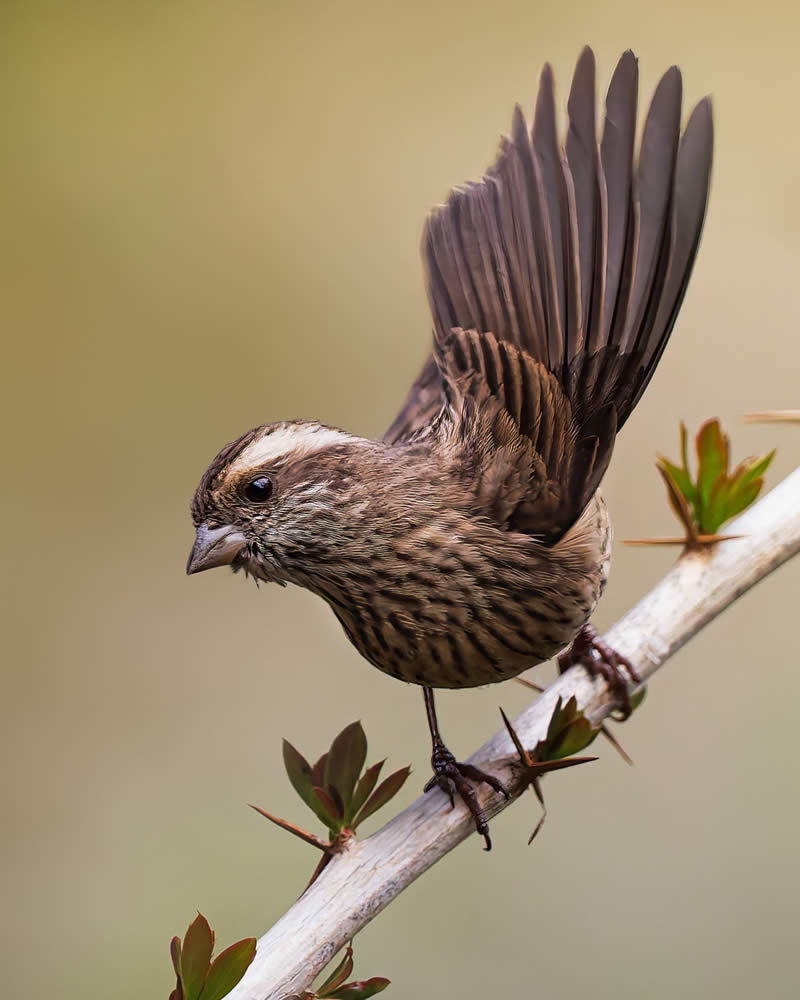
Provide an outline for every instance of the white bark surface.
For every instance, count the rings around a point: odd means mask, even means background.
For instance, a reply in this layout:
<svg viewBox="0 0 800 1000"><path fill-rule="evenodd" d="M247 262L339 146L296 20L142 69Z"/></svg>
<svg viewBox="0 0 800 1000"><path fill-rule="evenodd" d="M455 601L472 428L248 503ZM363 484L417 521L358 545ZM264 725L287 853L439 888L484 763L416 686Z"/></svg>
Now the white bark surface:
<svg viewBox="0 0 800 1000"><path fill-rule="evenodd" d="M351 850L333 859L321 877L259 941L256 957L242 981L229 996L229 1000L278 1000L304 990L335 953L415 879L475 830L470 817L460 802L451 811L446 795L437 790L421 797L368 839L354 842ZM685 555L652 590L604 636L620 652L626 655L645 679L653 674L670 656L732 602L800 549L800 468L725 529L744 537L719 544L714 550ZM573 668L562 676L514 721L523 744L531 748L545 735L557 696L577 696L579 705L593 720L600 721L612 708L604 682L590 679L582 668ZM501 731L476 751L471 759L510 783L513 748L505 731ZM490 817L511 803L492 792L481 796Z"/></svg>

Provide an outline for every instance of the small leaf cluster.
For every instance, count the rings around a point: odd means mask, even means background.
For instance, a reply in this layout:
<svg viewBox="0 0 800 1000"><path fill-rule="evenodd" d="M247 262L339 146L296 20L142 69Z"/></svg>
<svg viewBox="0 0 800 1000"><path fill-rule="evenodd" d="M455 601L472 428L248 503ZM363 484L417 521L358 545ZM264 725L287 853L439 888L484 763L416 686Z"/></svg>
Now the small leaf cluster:
<svg viewBox="0 0 800 1000"><path fill-rule="evenodd" d="M387 988L391 981L383 977L373 977L367 980L345 982L353 970L353 947L348 946L343 959L321 985L311 991L304 991L297 1000L366 1000Z"/></svg>
<svg viewBox="0 0 800 1000"><path fill-rule="evenodd" d="M559 695L553 711L545 738L539 741L533 751L533 755L536 760L553 760L569 756L587 747L595 738L600 730L598 726L593 725L583 711L578 708L576 696L572 695L565 704Z"/></svg>
<svg viewBox="0 0 800 1000"><path fill-rule="evenodd" d="M526 750L505 712L500 708L502 718L519 757L519 766L525 787L531 786L542 808L542 816L527 841L530 845L541 829L548 814L541 789L541 778L545 773L595 761L596 757L576 757L570 755L575 751L587 746L601 729L593 725L578 707L575 695L562 708L562 700L559 695L551 717L546 737L538 742L532 751Z"/></svg>
<svg viewBox="0 0 800 1000"><path fill-rule="evenodd" d="M390 801L399 791L410 773L410 767L400 768L377 785L385 760L373 764L362 773L367 753L367 740L361 723L357 721L348 726L334 738L330 748L313 766L285 739L283 745L284 763L291 783L300 797L326 826L333 840L345 828L354 832L362 822Z"/></svg>
<svg viewBox="0 0 800 1000"><path fill-rule="evenodd" d="M685 541L688 546L695 547L722 540L718 533L723 524L752 504L760 493L764 483L763 477L775 454L774 450L762 456L744 459L733 471L729 472L730 457L729 438L722 432L718 419L712 419L703 424L696 435L697 473L693 480L688 459L687 429L682 422L680 427L681 465L677 465L660 455L657 467L665 483L670 504L686 531Z"/></svg>
<svg viewBox="0 0 800 1000"><path fill-rule="evenodd" d="M224 950L212 961L215 938L214 933L204 915L199 914L187 929L182 943L179 937L173 937L170 946L172 962L177 979L176 986L170 995L170 1000L220 1000L229 994L239 982L255 956L256 948L256 938L247 938L239 941Z"/></svg>
<svg viewBox="0 0 800 1000"><path fill-rule="evenodd" d="M367 740L361 723L357 721L349 725L335 737L329 749L313 765L287 740L283 740L283 760L291 784L300 797L327 829L329 839L325 840L256 806L255 810L275 824L323 852L323 857L311 880L315 879L333 855L341 850L354 835L361 823L385 805L399 792L410 773L410 766L395 771L378 784L385 760L373 764L362 771L367 757Z"/></svg>

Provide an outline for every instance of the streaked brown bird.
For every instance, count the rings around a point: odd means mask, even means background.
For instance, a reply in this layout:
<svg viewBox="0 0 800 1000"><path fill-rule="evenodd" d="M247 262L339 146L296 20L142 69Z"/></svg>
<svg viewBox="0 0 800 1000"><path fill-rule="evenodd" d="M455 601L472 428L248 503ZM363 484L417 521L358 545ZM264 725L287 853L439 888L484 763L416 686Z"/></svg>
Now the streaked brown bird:
<svg viewBox="0 0 800 1000"><path fill-rule="evenodd" d="M489 848L488 827L475 795L474 782L485 781L502 791L496 778L455 760L439 736L432 689L473 687L506 680L571 646L561 666L578 660L612 678L624 708L629 690L624 661L605 646L587 624L608 580L612 527L598 488L608 465L616 435L641 397L666 346L689 280L706 211L713 146L711 100L696 105L681 136L682 79L676 66L664 73L649 108L637 159L634 154L638 84L637 60L630 51L621 56L608 90L602 135L598 142L595 120L595 59L589 47L579 57L569 97L566 142L559 146L551 67L544 66L530 133L519 106L493 165L481 180L456 189L426 221L422 249L434 326L432 351L393 424L379 442L315 423L287 422L255 427L221 450L200 480L191 508L197 535L187 568L189 573L227 564L260 580L303 586L328 602L353 644L368 661L391 676L423 687L433 746L431 783L464 798Z"/></svg>

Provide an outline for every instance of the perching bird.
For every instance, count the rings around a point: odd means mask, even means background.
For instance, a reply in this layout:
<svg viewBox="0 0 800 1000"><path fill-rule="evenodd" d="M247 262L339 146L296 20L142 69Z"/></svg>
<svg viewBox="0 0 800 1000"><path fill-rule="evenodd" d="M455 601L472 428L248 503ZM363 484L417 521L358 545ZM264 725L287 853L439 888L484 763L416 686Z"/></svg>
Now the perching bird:
<svg viewBox="0 0 800 1000"><path fill-rule="evenodd" d="M368 661L391 676L423 687L433 743L431 783L462 796L490 847L486 822L472 784L483 780L502 791L496 778L456 761L439 736L432 689L474 687L508 679L574 644L562 664L579 660L614 677L623 706L629 689L619 671L624 664L586 626L608 579L612 527L599 489L618 432L641 397L666 346L689 280L706 211L713 143L710 99L697 104L681 137L682 78L677 67L669 68L657 86L646 120L637 161L634 154L638 83L637 61L630 51L621 56L609 87L602 138L595 134L595 57L588 47L579 57L568 102L568 129L563 149L558 143L551 67L543 69L531 133L518 106L494 164L480 181L458 188L427 218L422 249L434 326L432 352L390 429L379 442L308 421L258 426L222 449L205 472L193 497L192 514L197 533L187 572L228 565L262 580L302 586L327 600L351 641Z"/></svg>

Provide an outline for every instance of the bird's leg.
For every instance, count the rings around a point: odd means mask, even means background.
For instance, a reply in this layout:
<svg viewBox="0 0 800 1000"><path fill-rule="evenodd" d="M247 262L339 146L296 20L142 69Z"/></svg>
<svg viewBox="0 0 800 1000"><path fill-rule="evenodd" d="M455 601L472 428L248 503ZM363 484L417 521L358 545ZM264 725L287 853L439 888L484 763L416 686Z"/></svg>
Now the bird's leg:
<svg viewBox="0 0 800 1000"><path fill-rule="evenodd" d="M579 631L569 648L557 657L559 672L563 673L572 666L578 664L582 665L590 675L603 677L620 708L621 720L628 719L632 710L628 679L635 684L640 684L642 679L629 660L606 643L592 625L587 623Z"/></svg>
<svg viewBox="0 0 800 1000"><path fill-rule="evenodd" d="M472 782L483 782L490 785L496 791L508 798L508 793L502 783L495 777L470 764L457 762L442 740L439 730L434 701L434 694L432 688L424 687L423 691L432 744L431 764L434 774L424 787L425 793L435 787L440 787L449 797L452 808L455 804L454 794L458 794L469 810L474 820L477 832L483 836L485 841L485 850L492 850L488 824L485 814L477 799Z"/></svg>

